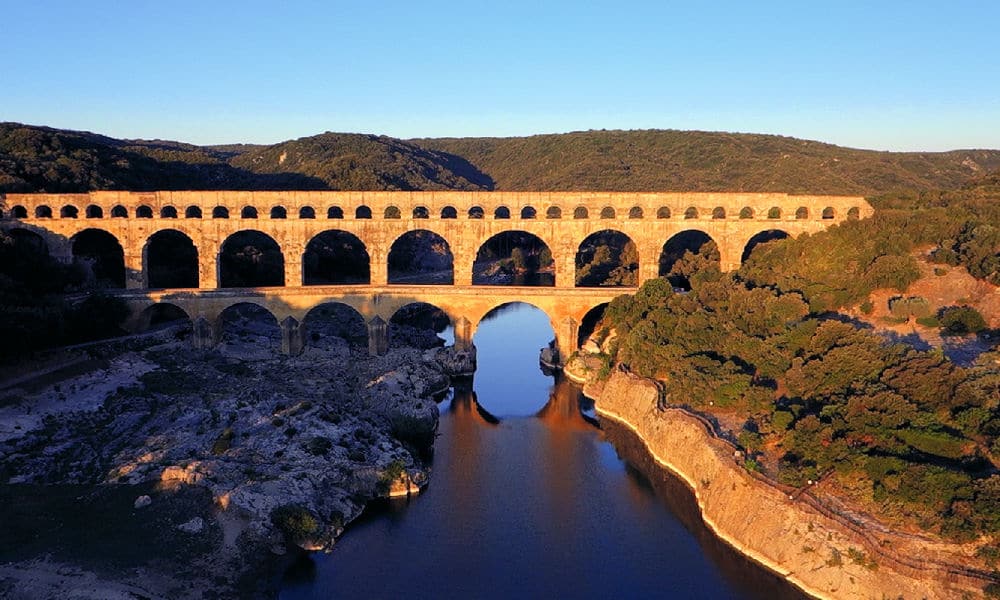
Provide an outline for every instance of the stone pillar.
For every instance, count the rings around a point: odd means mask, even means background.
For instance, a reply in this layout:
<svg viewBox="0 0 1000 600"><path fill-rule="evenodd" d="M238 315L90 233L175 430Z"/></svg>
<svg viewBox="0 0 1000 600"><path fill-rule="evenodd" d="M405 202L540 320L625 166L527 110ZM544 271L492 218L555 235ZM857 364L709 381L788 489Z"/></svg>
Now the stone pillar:
<svg viewBox="0 0 1000 600"><path fill-rule="evenodd" d="M639 262L639 267L637 275L637 284L641 286L646 281L659 278L659 267L660 255L662 252L662 246L651 244L638 246Z"/></svg>
<svg viewBox="0 0 1000 600"><path fill-rule="evenodd" d="M463 316L455 320L454 325L454 345L456 349L462 350L466 350L472 347L473 343L473 335L474 333L472 324L468 319Z"/></svg>
<svg viewBox="0 0 1000 600"><path fill-rule="evenodd" d="M578 350L578 336L579 324L570 316L559 322L556 328L556 344L559 355L559 365L565 365L570 356Z"/></svg>
<svg viewBox="0 0 1000 600"><path fill-rule="evenodd" d="M298 287L303 285L303 280L301 256L296 257L286 257L284 268L284 287Z"/></svg>
<svg viewBox="0 0 1000 600"><path fill-rule="evenodd" d="M370 284L374 286L386 286L388 283L388 275L387 256L383 256L377 250L370 253Z"/></svg>
<svg viewBox="0 0 1000 600"><path fill-rule="evenodd" d="M305 326L290 316L280 322L281 332L281 353L290 356L296 356L302 353L305 343Z"/></svg>
<svg viewBox="0 0 1000 600"><path fill-rule="evenodd" d="M728 240L718 244L720 255L720 269L724 272L733 271L739 269L742 263L742 255L744 248L744 243L739 237L734 235L732 240Z"/></svg>
<svg viewBox="0 0 1000 600"><path fill-rule="evenodd" d="M571 288L575 287L576 270L576 259L575 250L569 251L564 249L560 251L559 255L554 257L555 271L555 287L560 288Z"/></svg>
<svg viewBox="0 0 1000 600"><path fill-rule="evenodd" d="M147 277L143 270L143 253L141 251L137 253L126 253L124 257L125 275L125 285L127 289L143 289L148 287Z"/></svg>
<svg viewBox="0 0 1000 600"><path fill-rule="evenodd" d="M198 262L199 274L198 285L199 289L216 289L218 286L218 272L217 267L218 257L204 252L199 247L198 256Z"/></svg>
<svg viewBox="0 0 1000 600"><path fill-rule="evenodd" d="M193 322L192 342L196 349L205 350L213 348L217 344L216 330L212 323L204 316L199 316Z"/></svg>
<svg viewBox="0 0 1000 600"><path fill-rule="evenodd" d="M380 317L376 315L368 324L369 355L377 356L385 354L388 349L388 336L387 323Z"/></svg>
<svg viewBox="0 0 1000 600"><path fill-rule="evenodd" d="M454 280L453 284L457 286L471 286L473 277L472 260L466 260L467 257L462 254L456 254L454 257L453 268L454 266Z"/></svg>

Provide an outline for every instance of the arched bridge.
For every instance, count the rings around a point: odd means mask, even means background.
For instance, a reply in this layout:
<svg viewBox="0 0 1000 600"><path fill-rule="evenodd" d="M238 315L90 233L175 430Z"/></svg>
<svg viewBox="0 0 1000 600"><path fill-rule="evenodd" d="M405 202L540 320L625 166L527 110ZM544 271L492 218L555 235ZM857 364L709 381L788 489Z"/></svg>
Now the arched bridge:
<svg viewBox="0 0 1000 600"><path fill-rule="evenodd" d="M124 295L138 312L156 302L169 302L183 308L201 330L201 343L210 343L218 316L228 306L246 301L266 307L283 325L286 352L301 348L303 316L315 305L336 301L354 307L369 324L371 349L385 348L378 331L398 307L410 302L428 302L444 310L455 326L457 344L468 343L481 317L492 308L511 301L527 301L548 312L562 352L575 350L577 328L588 310L634 288L576 288L577 255L587 239L600 232L616 232L634 243L638 266L636 284L663 274L661 257L671 239L687 232L699 232L716 243L722 269L735 269L756 237L773 231L793 236L819 231L847 219L867 218L874 210L862 197L740 193L477 192L252 192L226 191L132 192L100 191L83 194L8 194L0 197L0 227L6 230L22 229L41 235L53 256L71 262L79 237L96 231L118 243L124 267ZM554 287L473 286L473 266L486 241L513 230L532 235L551 252ZM282 257L283 284L256 288L221 288L225 274L221 258L227 239L250 230L271 239ZM308 246L318 235L333 231L349 235L368 257L368 284L310 285L303 266ZM453 262L451 285L390 284L390 255L399 240L415 231L426 231L441 240ZM189 240L197 278L187 289L151 290L150 265L158 236L170 230Z"/></svg>

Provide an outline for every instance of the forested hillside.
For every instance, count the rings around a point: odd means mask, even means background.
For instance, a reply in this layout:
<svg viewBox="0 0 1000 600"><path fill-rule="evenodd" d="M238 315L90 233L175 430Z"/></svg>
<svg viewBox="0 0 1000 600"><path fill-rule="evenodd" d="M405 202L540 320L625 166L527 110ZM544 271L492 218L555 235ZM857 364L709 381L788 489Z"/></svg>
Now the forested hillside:
<svg viewBox="0 0 1000 600"><path fill-rule="evenodd" d="M365 134L327 133L271 145L238 144L201 146L169 141L120 140L96 134L9 123L0 124L0 192L78 192L102 189L154 190L204 189L427 190L443 189L663 191L761 191L844 194L912 194L961 189L1000 170L1000 150L959 150L941 153L895 153L851 149L818 142L771 135L661 130L635 131L592 131L513 138L473 138L405 140Z"/></svg>

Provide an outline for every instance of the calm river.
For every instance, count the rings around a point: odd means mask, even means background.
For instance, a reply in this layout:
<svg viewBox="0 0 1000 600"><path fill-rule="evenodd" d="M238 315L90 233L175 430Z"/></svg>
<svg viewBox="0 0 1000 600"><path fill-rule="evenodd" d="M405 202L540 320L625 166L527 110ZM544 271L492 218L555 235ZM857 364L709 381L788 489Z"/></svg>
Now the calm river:
<svg viewBox="0 0 1000 600"><path fill-rule="evenodd" d="M481 324L475 338L479 363L472 390L458 390L440 405L442 416L432 466L431 483L420 497L370 512L352 525L331 554L317 555L290 570L282 584L282 599L423 597L512 598L800 598L804 596L773 575L748 562L715 538L700 521L693 497L682 482L657 470L631 433L605 423L605 432L595 426L577 387L541 373L537 353L553 336L546 315L528 305L511 305Z"/></svg>

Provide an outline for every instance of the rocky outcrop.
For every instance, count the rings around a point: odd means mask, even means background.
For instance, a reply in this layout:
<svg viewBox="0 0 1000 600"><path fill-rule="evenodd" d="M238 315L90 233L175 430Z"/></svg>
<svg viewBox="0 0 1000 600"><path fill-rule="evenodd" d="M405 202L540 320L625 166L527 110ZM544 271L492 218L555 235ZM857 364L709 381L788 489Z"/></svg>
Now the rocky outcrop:
<svg viewBox="0 0 1000 600"><path fill-rule="evenodd" d="M946 599L978 596L989 581L968 568L973 562L971 548L946 543L932 538L892 532L887 529L869 529L824 505L807 491L787 489L745 469L731 445L713 435L711 424L682 409L657 410L659 389L650 381L618 371L605 383L587 385L587 394L594 398L599 416L619 422L639 435L656 461L685 480L693 491L704 520L714 532L744 554L781 575L810 594L823 598L921 598Z"/></svg>

